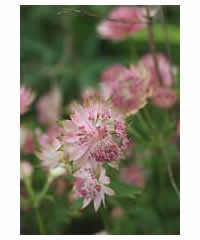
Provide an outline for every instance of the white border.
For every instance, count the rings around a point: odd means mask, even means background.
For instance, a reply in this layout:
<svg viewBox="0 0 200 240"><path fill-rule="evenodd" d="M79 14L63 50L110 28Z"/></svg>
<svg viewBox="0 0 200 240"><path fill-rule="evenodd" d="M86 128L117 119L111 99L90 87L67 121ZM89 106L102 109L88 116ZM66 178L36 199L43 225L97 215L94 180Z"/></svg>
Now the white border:
<svg viewBox="0 0 200 240"><path fill-rule="evenodd" d="M1 92L0 96L1 122L0 126L1 162L0 187L1 191L0 206L0 214L1 239L32 239L36 240L45 239L54 239L58 240L65 239L93 238L98 239L107 238L112 238L113 236L101 235L89 236L73 236L69 235L63 236L20 236L19 233L19 58L20 54L19 49L19 4L24 5L105 5L120 5L121 1L105 1L101 0L95 1L80 1L54 0L16 0L14 1L5 1L1 3L1 12L0 19L1 28L0 49L1 55L0 59L1 63ZM200 63L199 59L200 49L199 18L199 13L198 2L191 1L162 0L152 1L148 0L144 1L123 1L124 5L158 4L165 5L181 5L181 97L181 197L181 236L126 236L114 236L115 239L124 239L124 238L136 240L141 239L158 240L172 239L193 240L200 239L199 232L199 205L200 201L199 190L199 171L200 163L199 154L200 116L199 112L200 94L200 82L199 75Z"/></svg>

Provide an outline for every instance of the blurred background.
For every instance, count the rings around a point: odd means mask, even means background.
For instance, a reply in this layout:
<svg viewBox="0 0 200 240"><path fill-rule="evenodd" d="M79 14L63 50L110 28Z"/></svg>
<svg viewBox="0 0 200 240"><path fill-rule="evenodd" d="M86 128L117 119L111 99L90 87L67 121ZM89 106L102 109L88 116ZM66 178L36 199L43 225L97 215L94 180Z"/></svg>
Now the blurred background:
<svg viewBox="0 0 200 240"><path fill-rule="evenodd" d="M114 42L102 39L98 36L96 28L101 19L96 17L80 14L73 10L82 8L98 16L107 16L109 12L114 6L75 6L22 6L20 11L21 19L21 43L20 48L21 54L20 58L21 66L21 85L26 85L36 93L36 101L56 85L61 91L64 107L74 100L80 99L80 95L83 89L97 85L101 74L106 67L119 62L127 66L132 63L137 63L142 56L149 52L148 36L147 31L143 30L121 42ZM106 200L107 208L95 213L92 206L80 211L80 203L71 199L70 194L71 184L69 179L62 177L58 179L52 184L49 194L53 196L53 201L51 198L44 200L41 207L41 214L48 234L95 234L102 231L112 234L179 234L179 220L180 214L179 201L169 181L167 167L160 159L159 150L150 155L151 147L147 148L142 144L135 145L134 151L127 160L127 164L131 163L135 164L132 170L138 177L137 184L143 189L142 193L134 199L130 199L119 196ZM165 17L169 35L170 53L172 62L176 69L177 77L175 87L179 93L180 39L180 10L179 6L164 6ZM174 134L170 135L170 140L166 150L169 154L176 182L179 186L179 137L175 131L179 116L179 102L175 107L166 112L171 117ZM21 234L39 234L37 224L33 215L32 210L29 206L21 206ZM168 53L165 39L165 32L161 17L154 25L155 41L157 50L164 54ZM35 104L21 119L21 123L32 130L39 126L45 130L44 124L40 126L37 119ZM36 190L40 190L44 183L45 175L43 170L36 167L33 176L33 185ZM149 107L157 122L163 121L163 110ZM33 154L21 153L21 158L26 159L36 166L40 162ZM64 110L60 119L68 117L68 112ZM21 193L26 199L26 193L21 185Z"/></svg>

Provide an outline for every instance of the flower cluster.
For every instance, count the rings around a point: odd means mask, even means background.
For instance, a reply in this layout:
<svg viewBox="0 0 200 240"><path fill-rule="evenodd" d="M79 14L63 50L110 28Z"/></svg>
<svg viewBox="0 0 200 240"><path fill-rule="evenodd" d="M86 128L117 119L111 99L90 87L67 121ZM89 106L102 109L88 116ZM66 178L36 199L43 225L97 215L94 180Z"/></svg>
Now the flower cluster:
<svg viewBox="0 0 200 240"><path fill-rule="evenodd" d="M145 12L144 8L134 7L120 7L112 10L108 16L108 18L98 25L97 30L98 32L102 38L109 39L115 41L117 41L125 39L126 37L131 35L143 29L146 25L146 21Z"/></svg>

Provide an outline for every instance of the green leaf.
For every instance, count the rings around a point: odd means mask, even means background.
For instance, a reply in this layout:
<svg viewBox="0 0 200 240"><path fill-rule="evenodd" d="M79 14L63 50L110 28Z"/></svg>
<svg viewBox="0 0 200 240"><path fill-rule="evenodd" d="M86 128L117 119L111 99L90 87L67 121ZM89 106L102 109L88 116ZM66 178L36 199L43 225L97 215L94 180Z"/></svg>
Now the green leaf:
<svg viewBox="0 0 200 240"><path fill-rule="evenodd" d="M129 184L121 183L120 181L114 180L113 180L110 185L110 186L115 192L116 196L121 197L137 198L136 197L136 195L141 194L142 190L143 189L141 189Z"/></svg>

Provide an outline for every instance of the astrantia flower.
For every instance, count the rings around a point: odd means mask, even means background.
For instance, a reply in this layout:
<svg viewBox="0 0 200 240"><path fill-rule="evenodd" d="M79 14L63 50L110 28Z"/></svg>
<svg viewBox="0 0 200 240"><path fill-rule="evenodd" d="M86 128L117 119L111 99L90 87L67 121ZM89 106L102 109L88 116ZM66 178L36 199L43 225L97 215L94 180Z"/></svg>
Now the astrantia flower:
<svg viewBox="0 0 200 240"><path fill-rule="evenodd" d="M33 153L34 151L34 139L32 131L30 129L23 127L21 127L20 130L20 148L22 152L27 153Z"/></svg>
<svg viewBox="0 0 200 240"><path fill-rule="evenodd" d="M51 125L56 123L56 121L60 119L61 113L62 98L60 90L57 88L53 88L48 94L41 97L37 105L38 117L39 122L45 124Z"/></svg>
<svg viewBox="0 0 200 240"><path fill-rule="evenodd" d="M144 169L141 165L137 164L134 164L126 168L124 168L122 169L120 174L121 180L128 184L136 185L137 186L144 187L145 180Z"/></svg>
<svg viewBox="0 0 200 240"><path fill-rule="evenodd" d="M157 58L158 66L161 78L162 84L162 85L167 87L171 87L173 83L173 79L171 73L171 67L168 58L162 54L157 54ZM151 83L153 86L157 86L159 84L157 74L154 63L153 58L154 57L150 54L146 54L146 55L142 57L139 63L140 64L144 66L150 73L151 81Z"/></svg>
<svg viewBox="0 0 200 240"><path fill-rule="evenodd" d="M105 206L104 196L105 194L110 195L114 195L114 191L110 188L106 186L110 183L110 179L105 174L105 169L100 167L100 168L95 170L89 167L84 167L86 168L82 168L73 175L77 178L76 179L74 187L77 196L83 198L83 204L82 208L84 208L89 205L90 202L93 201L94 207L96 212L98 210L101 204L102 201Z"/></svg>
<svg viewBox="0 0 200 240"><path fill-rule="evenodd" d="M74 111L71 115L71 120L63 121L64 132L64 136L63 141L69 155L70 159L74 161L75 164L79 166L83 166L88 162L95 167L96 164L100 162L102 163L107 162L113 165L117 165L118 161L123 157L123 154L127 147L128 143L127 133L125 127L125 123L122 115L114 111L109 105L109 104L97 99L90 99L84 106L78 105L74 106Z"/></svg>
<svg viewBox="0 0 200 240"><path fill-rule="evenodd" d="M62 142L59 138L60 130L55 131L55 132L51 129L46 133L48 134L38 134L38 141L40 148L40 152L38 152L36 153L37 157L41 160L41 165L44 167L51 168L55 168L61 165L62 165L64 158L64 152L62 148Z"/></svg>
<svg viewBox="0 0 200 240"><path fill-rule="evenodd" d="M175 90L171 88L167 87L158 87L154 89L152 97L152 104L162 108L168 108L172 107L176 104L177 100L177 94Z"/></svg>
<svg viewBox="0 0 200 240"><path fill-rule="evenodd" d="M21 87L20 90L20 114L21 114L25 113L28 109L30 105L31 105L35 98L35 96L32 91L24 87Z"/></svg>
<svg viewBox="0 0 200 240"><path fill-rule="evenodd" d="M118 77L113 82L109 81L102 83L101 87L101 91L102 91L106 92L108 100L110 98L115 108L124 114L128 115L132 114L136 112L142 107L146 104L147 97L149 97L150 93L150 80L148 72L143 68L141 67L136 67L132 65L129 69L124 69L126 68L121 69L121 73L119 70ZM105 98L105 93L104 96Z"/></svg>
<svg viewBox="0 0 200 240"><path fill-rule="evenodd" d="M120 7L113 9L108 16L108 18L98 25L97 30L98 32L102 38L109 39L115 41L117 41L122 40L131 35L143 29L146 25L146 20L144 8L134 7Z"/></svg>

